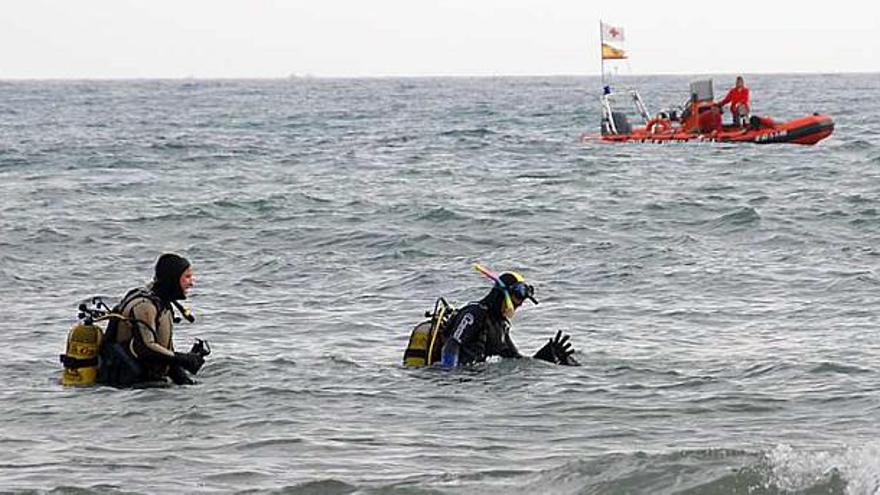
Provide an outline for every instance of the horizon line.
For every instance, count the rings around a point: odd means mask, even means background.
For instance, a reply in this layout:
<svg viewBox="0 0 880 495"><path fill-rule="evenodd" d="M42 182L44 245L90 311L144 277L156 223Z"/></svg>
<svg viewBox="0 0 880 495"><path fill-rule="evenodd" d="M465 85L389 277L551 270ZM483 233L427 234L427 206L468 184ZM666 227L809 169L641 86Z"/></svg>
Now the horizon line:
<svg viewBox="0 0 880 495"><path fill-rule="evenodd" d="M60 76L38 77L0 77L0 82L51 81L188 81L221 80L326 80L403 79L479 79L502 78L602 78L600 74L553 73L537 74L441 74L359 75L322 75L294 73L286 76L154 76L64 77ZM723 72L669 72L614 74L613 78L644 77L671 77L721 75L745 75L752 76L775 75L867 75L880 74L880 71L792 71L770 72Z"/></svg>

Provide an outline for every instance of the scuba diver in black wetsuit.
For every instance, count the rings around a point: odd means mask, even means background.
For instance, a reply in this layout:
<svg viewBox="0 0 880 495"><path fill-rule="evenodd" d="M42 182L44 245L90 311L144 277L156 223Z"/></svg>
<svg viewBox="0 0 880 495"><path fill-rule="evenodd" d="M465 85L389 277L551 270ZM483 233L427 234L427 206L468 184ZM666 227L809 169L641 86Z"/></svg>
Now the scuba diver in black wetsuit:
<svg viewBox="0 0 880 495"><path fill-rule="evenodd" d="M439 359L443 367L465 366L486 361L487 357L497 355L506 358L519 358L523 357L510 337L510 319L526 299L538 304L534 296L534 287L526 283L522 275L515 272L505 272L497 276L479 265L475 265L476 269L496 283L486 296L478 302L470 303L459 310L442 329L442 338L443 344ZM568 336L559 331L554 338L550 340L532 357L557 364L578 366L579 364L572 355L575 351L571 347Z"/></svg>
<svg viewBox="0 0 880 495"><path fill-rule="evenodd" d="M194 318L180 305L179 300L186 299L188 290L193 286L193 271L188 260L175 254L167 253L160 256L156 264L153 282L147 286L130 290L112 312L120 316L110 320L100 350L100 364L97 375L97 382L118 387L164 384L170 379L175 384L194 384L188 373L195 374L204 363L204 357L211 352L203 347L204 341L198 341L188 353L174 352L172 324L179 320L175 318L172 306L176 306L188 321L193 322Z"/></svg>

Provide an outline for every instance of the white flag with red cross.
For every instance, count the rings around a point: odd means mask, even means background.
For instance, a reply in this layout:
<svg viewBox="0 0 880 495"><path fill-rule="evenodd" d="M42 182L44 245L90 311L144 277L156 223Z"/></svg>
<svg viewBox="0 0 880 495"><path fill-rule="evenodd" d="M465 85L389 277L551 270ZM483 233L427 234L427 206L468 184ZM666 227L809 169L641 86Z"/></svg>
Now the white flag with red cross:
<svg viewBox="0 0 880 495"><path fill-rule="evenodd" d="M603 22L601 24L602 39L600 40L604 43L619 43L625 41L623 28L610 25Z"/></svg>

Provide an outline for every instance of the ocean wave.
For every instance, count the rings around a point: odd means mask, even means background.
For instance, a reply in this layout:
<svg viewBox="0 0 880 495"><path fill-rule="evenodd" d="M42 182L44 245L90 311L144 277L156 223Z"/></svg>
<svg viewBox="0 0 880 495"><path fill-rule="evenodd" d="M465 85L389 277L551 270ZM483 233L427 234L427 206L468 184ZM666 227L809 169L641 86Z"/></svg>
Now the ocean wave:
<svg viewBox="0 0 880 495"><path fill-rule="evenodd" d="M421 137L417 135L409 134L405 134L401 135L385 136L376 138L375 142L378 146L395 147L400 147L405 145L409 145L413 142L419 140Z"/></svg>
<svg viewBox="0 0 880 495"><path fill-rule="evenodd" d="M234 448L237 450L248 451L257 450L265 448L287 447L290 446L303 443L303 438L269 438L271 439L255 440L237 444Z"/></svg>
<svg viewBox="0 0 880 495"><path fill-rule="evenodd" d="M350 495L360 493L368 494L371 493L388 493L392 495L396 493L395 488L391 486L374 491L367 488L362 489L355 485L332 479L311 481L276 489L266 490L249 490L237 493L241 494L294 495ZM401 495L406 494L418 495L423 492L417 490L411 491L400 491Z"/></svg>
<svg viewBox="0 0 880 495"><path fill-rule="evenodd" d="M766 473L768 485L788 492L811 493L874 494L880 490L880 444L874 441L868 441L862 445L846 447L836 451L799 449L785 444L780 444L762 454L762 473Z"/></svg>
<svg viewBox="0 0 880 495"><path fill-rule="evenodd" d="M454 129L440 132L439 135L443 137L479 138L483 138L497 134L496 132L484 127L477 127L479 128L461 129Z"/></svg>
<svg viewBox="0 0 880 495"><path fill-rule="evenodd" d="M841 453L815 452L779 446L764 452L723 448L684 450L668 452L641 452L606 454L566 463L554 468L527 473L486 471L463 476L415 481L413 488L436 489L443 493L525 494L530 493L577 494L592 493L633 493L683 495L745 493L757 495L776 495L784 493L850 494L873 493L880 487L876 461L869 458L870 452L863 449Z"/></svg>
<svg viewBox="0 0 880 495"><path fill-rule="evenodd" d="M62 243L71 240L73 237L62 229L49 226L41 227L31 233L27 236L26 241L30 243Z"/></svg>
<svg viewBox="0 0 880 495"><path fill-rule="evenodd" d="M791 368L790 364L779 362L775 363L765 363L755 364L742 371L742 378L757 378L787 370Z"/></svg>
<svg viewBox="0 0 880 495"><path fill-rule="evenodd" d="M416 248L396 248L368 257L371 262L378 262L392 260L398 261L411 260L422 260L439 257L443 256L442 252Z"/></svg>
<svg viewBox="0 0 880 495"><path fill-rule="evenodd" d="M100 483L89 485L63 484L48 489L40 488L13 490L8 492L3 492L4 494L33 495L39 494L52 495L106 495L124 493L127 495L144 495L149 493L149 491L141 491L131 490L119 485L114 485Z"/></svg>
<svg viewBox="0 0 880 495"><path fill-rule="evenodd" d="M446 207L438 206L415 214L414 219L418 221L428 221L434 223L441 223L458 220L464 220L471 217L459 213Z"/></svg>
<svg viewBox="0 0 880 495"><path fill-rule="evenodd" d="M191 135L171 138L159 137L159 140L151 143L149 147L154 150L174 152L188 150L212 150L215 148L212 144L202 141L196 141Z"/></svg>
<svg viewBox="0 0 880 495"><path fill-rule="evenodd" d="M843 363L827 362L823 362L813 367L809 371L809 373L818 374L824 374L829 373L849 375L856 374L872 373L874 371L857 366L842 364Z"/></svg>
<svg viewBox="0 0 880 495"><path fill-rule="evenodd" d="M751 207L742 207L733 212L729 213L703 223L710 231L733 231L742 229L752 227L760 223L761 217L757 210Z"/></svg>
<svg viewBox="0 0 880 495"><path fill-rule="evenodd" d="M869 141L862 139L854 139L843 142L838 148L841 151L864 151L876 149L876 145Z"/></svg>
<svg viewBox="0 0 880 495"><path fill-rule="evenodd" d="M0 156L0 170L9 169L19 169L26 166L35 165L35 163L30 159L26 157L22 156L11 156L8 155L4 156Z"/></svg>

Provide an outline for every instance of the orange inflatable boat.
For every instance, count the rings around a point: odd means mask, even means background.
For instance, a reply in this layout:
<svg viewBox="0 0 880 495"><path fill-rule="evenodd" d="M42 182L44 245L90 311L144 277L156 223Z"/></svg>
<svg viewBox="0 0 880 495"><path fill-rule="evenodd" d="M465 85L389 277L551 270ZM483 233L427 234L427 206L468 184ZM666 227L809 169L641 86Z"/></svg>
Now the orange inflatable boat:
<svg viewBox="0 0 880 495"><path fill-rule="evenodd" d="M626 93L644 120L644 126L632 127L625 113L615 110L612 105L616 96L607 86L602 98L603 110L602 131L600 135L583 135L584 140L600 140L610 142L647 142L654 143L700 141L768 144L773 143L787 143L812 145L832 134L834 127L832 117L818 113L780 123L766 117L751 116L740 126L722 124L721 111L714 101L712 93L712 81L696 81L691 84L691 96L688 102L677 109L665 110L651 118L637 91L631 90Z"/></svg>

